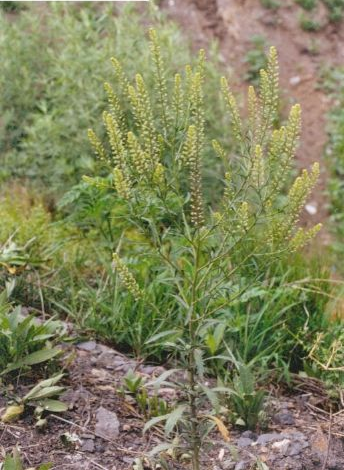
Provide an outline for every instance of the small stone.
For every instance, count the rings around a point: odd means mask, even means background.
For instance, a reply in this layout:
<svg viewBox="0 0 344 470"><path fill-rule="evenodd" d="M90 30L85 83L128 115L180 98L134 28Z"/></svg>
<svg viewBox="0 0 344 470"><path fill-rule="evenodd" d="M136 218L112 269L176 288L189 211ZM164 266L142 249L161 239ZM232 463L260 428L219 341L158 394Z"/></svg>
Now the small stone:
<svg viewBox="0 0 344 470"><path fill-rule="evenodd" d="M294 76L292 77L291 77L289 81L290 85L294 86L299 84L301 81L301 77L299 76Z"/></svg>
<svg viewBox="0 0 344 470"><path fill-rule="evenodd" d="M98 344L94 341L86 341L88 342L79 343L77 346L77 348L85 351L93 351L96 349L97 345Z"/></svg>
<svg viewBox="0 0 344 470"><path fill-rule="evenodd" d="M100 406L96 413L96 421L95 432L98 436L103 437L110 439L116 439L119 434L119 428L120 424L118 419L116 413L110 411Z"/></svg>
<svg viewBox="0 0 344 470"><path fill-rule="evenodd" d="M308 443L303 441L297 441L299 442L292 443L289 448L287 454L287 455L291 456L295 456L300 454L302 453L304 448L308 447Z"/></svg>
<svg viewBox="0 0 344 470"><path fill-rule="evenodd" d="M290 411L284 410L274 415L274 419L275 423L283 425L293 425L295 424L295 420L293 415Z"/></svg>
<svg viewBox="0 0 344 470"><path fill-rule="evenodd" d="M252 439L244 437L240 437L237 442L238 447L242 448L247 447L252 445L253 441Z"/></svg>
<svg viewBox="0 0 344 470"><path fill-rule="evenodd" d="M235 470L246 470L250 467L248 467L248 463L244 461L241 461L237 463L234 469Z"/></svg>
<svg viewBox="0 0 344 470"><path fill-rule="evenodd" d="M309 203L305 205L305 210L311 215L315 215L317 212L317 207L316 203Z"/></svg>
<svg viewBox="0 0 344 470"><path fill-rule="evenodd" d="M257 444L262 445L279 440L280 440L286 437L284 434L274 433L267 433L259 436L257 440Z"/></svg>
<svg viewBox="0 0 344 470"><path fill-rule="evenodd" d="M83 442L81 449L81 451L86 452L88 452L93 453L95 449L94 440L92 439L85 439Z"/></svg>
<svg viewBox="0 0 344 470"><path fill-rule="evenodd" d="M227 460L223 462L222 463L221 465L223 470L234 470L235 468L236 463L231 460Z"/></svg>
<svg viewBox="0 0 344 470"><path fill-rule="evenodd" d="M287 451L291 442L289 439L283 439L282 441L278 441L273 443L272 446L272 448L277 449L281 454L286 455L287 453Z"/></svg>
<svg viewBox="0 0 344 470"><path fill-rule="evenodd" d="M124 424L122 428L123 430L123 431L127 432L131 430L131 426L128 424Z"/></svg>
<svg viewBox="0 0 344 470"><path fill-rule="evenodd" d="M252 431L248 430L244 431L241 435L241 437L248 438L254 440L254 441L257 440L257 434Z"/></svg>

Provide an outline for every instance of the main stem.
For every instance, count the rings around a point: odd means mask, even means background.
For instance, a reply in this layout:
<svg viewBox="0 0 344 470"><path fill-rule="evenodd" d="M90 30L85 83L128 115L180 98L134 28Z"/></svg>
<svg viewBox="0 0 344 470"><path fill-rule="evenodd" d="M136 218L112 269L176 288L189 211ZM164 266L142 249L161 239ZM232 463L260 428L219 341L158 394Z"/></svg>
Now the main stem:
<svg viewBox="0 0 344 470"><path fill-rule="evenodd" d="M197 289L199 265L200 247L200 239L199 232L197 229L195 236L196 244L193 251L194 255L194 273L192 281L191 302L191 311L189 323L189 332L190 348L188 354L188 367L189 389L189 400L191 423L191 439L192 461L192 470L200 470L200 439L198 427L197 398L197 383L196 368L194 352L196 345L196 330L197 310L196 306L197 300Z"/></svg>

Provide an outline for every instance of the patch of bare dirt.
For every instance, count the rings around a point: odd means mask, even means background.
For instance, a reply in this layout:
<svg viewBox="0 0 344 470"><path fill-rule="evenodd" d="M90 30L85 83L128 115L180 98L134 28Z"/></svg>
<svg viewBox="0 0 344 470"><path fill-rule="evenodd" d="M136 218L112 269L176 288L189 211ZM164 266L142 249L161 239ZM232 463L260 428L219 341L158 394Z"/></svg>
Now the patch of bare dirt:
<svg viewBox="0 0 344 470"><path fill-rule="evenodd" d="M149 379L162 373L163 368L143 364L133 360L112 349L89 340L74 349L74 361L68 368L66 382L67 390L62 398L69 406L69 411L59 415L49 415L47 427L40 431L35 428L31 409L17 422L10 424L0 423L0 456L18 446L27 466L33 467L45 462L52 462L54 470L126 470L133 469L135 458L142 457L163 439L162 432L156 429L144 436L142 430L145 422L133 400L126 399L118 391L122 384L123 377L130 368ZM294 382L295 389L292 395L271 390L267 411L269 418L268 428L257 433L249 431L242 432L228 425L230 433L230 441L225 443L216 431L211 434L212 446L203 455L202 470L252 470L257 457L268 465L271 470L342 470L344 466L344 413L336 410L331 414L328 408L328 398L322 384L314 379L304 379L297 377ZM167 400L173 400L173 389L161 387L159 395ZM189 468L188 463L171 462L171 469L180 470ZM6 406L7 398L0 394L0 410Z"/></svg>
<svg viewBox="0 0 344 470"><path fill-rule="evenodd" d="M319 86L319 73L322 67L342 63L344 58L344 25L329 24L325 7L319 11L319 20L324 26L319 32L313 33L303 31L299 24L299 15L302 10L291 0L282 0L279 10L271 10L264 8L259 0L190 0L186 1L166 0L163 4L169 15L180 23L185 31L191 38L195 47L206 47L211 39L217 39L224 60L233 70L233 86L238 93L246 91L247 85L242 78L245 74L247 66L243 61L245 55L252 47L251 38L255 35L260 35L266 38L268 44L276 46L279 52L281 83L284 93L282 97L285 113L292 103L300 102L303 112L303 127L300 145L297 154L297 164L299 168L309 168L314 161L320 161L322 170L320 181L310 201L310 212L304 211L303 224L310 225L327 220L327 201L325 193L327 172L323 156L324 147L327 141L326 126L326 114L331 104L325 93ZM322 230L322 242L326 244L330 242L329 234Z"/></svg>

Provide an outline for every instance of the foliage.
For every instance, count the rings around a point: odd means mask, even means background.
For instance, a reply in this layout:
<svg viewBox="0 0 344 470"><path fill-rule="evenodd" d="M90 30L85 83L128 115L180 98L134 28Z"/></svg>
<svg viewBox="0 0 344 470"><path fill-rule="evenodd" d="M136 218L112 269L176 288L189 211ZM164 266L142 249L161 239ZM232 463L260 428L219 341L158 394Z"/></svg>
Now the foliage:
<svg viewBox="0 0 344 470"><path fill-rule="evenodd" d="M293 158L300 129L300 108L297 104L291 110L287 126L273 130L278 104L278 69L276 51L271 47L267 68L261 71L259 93L251 86L248 93L249 122L243 124L233 95L226 79L221 78L221 93L229 115L238 154L238 159L228 161L223 145L217 140L212 141L215 154L222 161L226 171L219 183L223 189L222 201L215 210L203 197L202 163L204 150L208 148L211 134L205 127L203 85L206 79L204 68L204 52L200 51L198 65L194 68L187 66L183 75L177 73L172 80L165 70L159 39L155 31L150 29L150 45L155 81L155 94L150 93L142 74L136 74L133 84L117 59L112 59L116 81L109 95L109 110L102 113L109 144L104 144L93 130L89 130L89 138L96 153L108 170L110 177L85 177L84 181L100 189L113 190L114 204L123 204L123 221L139 231L141 250L136 256L152 260L154 267L145 278L140 278L127 265L120 242L113 257L115 271L123 286L131 296L134 310L141 305L151 312L181 320L175 330L158 333L150 342L163 342L171 348L188 377L186 385L178 384L186 399L170 413L151 419L146 428L165 420L165 432L169 436L177 426L184 440L178 444L191 452L193 470L199 469L201 446L215 422L219 429L224 425L215 417L203 419L201 411L208 397L215 403L214 390L208 390L203 384L205 368L202 330L212 325L221 311L230 310L235 301L255 286L260 286L268 267L288 253L298 250L313 238L320 226L305 230L297 227L298 216L318 177L319 169L317 164L297 177L283 202L280 195ZM166 273L173 303L171 313L161 310L150 290L150 280L160 276L161 272ZM124 122L123 113L129 102L131 119Z"/></svg>
<svg viewBox="0 0 344 470"><path fill-rule="evenodd" d="M252 48L248 50L245 56L244 61L248 67L245 77L248 81L255 85L259 83L260 70L265 68L267 64L267 58L266 51L267 45L265 37L260 35L254 35L251 39Z"/></svg>
<svg viewBox="0 0 344 470"><path fill-rule="evenodd" d="M266 418L266 415L264 411L264 404L266 393L263 389L256 390L255 377L250 369L247 365L237 364L238 371L234 377L233 381L232 392L229 397L229 406L233 413L233 420L235 424L243 426L249 429L255 430L257 426L264 427Z"/></svg>
<svg viewBox="0 0 344 470"><path fill-rule="evenodd" d="M24 370L34 365L44 363L49 361L58 355L60 351L55 345L61 338L64 333L64 329L61 323L52 319L45 321L41 321L35 318L34 314L23 315L20 307L12 308L7 299L7 292L3 291L0 296L0 375L5 375L11 372L19 369Z"/></svg>
<svg viewBox="0 0 344 470"><path fill-rule="evenodd" d="M316 32L320 30L322 26L321 25L318 20L314 19L308 15L302 13L299 18L300 27L304 30L310 32Z"/></svg>
<svg viewBox="0 0 344 470"><path fill-rule="evenodd" d="M159 397L157 392L155 389L151 394L149 388L149 384L145 384L146 380L140 375L135 373L131 370L129 370L123 380L123 385L120 391L124 396L129 395L134 399L140 412L146 420L159 416L164 415L170 412L170 406L166 401Z"/></svg>
<svg viewBox="0 0 344 470"><path fill-rule="evenodd" d="M295 0L297 4L299 4L303 9L308 11L312 10L316 7L317 3L317 0Z"/></svg>
<svg viewBox="0 0 344 470"><path fill-rule="evenodd" d="M62 378L64 374L59 374L38 382L23 398L15 397L15 404L8 405L1 417L1 422L6 423L11 422L16 420L25 412L27 407L34 407L34 412L36 420L36 427L44 427L47 421L43 416L45 412L49 411L57 413L67 411L68 407L65 403L56 399L65 389L62 386L56 385Z"/></svg>
<svg viewBox="0 0 344 470"><path fill-rule="evenodd" d="M261 0L261 4L266 8L270 9L274 9L277 10L281 5L279 1L277 0Z"/></svg>
<svg viewBox="0 0 344 470"><path fill-rule="evenodd" d="M148 66L148 55L142 23L151 23L156 25L165 48L167 61L171 72L190 59L186 42L173 23L168 22L153 6L137 13L132 4L118 10L115 4L95 5L90 2L81 8L67 2L51 2L42 11L39 4L32 3L26 11L20 12L13 20L0 13L2 68L0 80L1 98L0 102L1 122L0 135L2 159L1 173L4 179L14 176L27 179L35 185L43 186L45 190L62 192L79 181L81 174L87 171L96 171L87 139L87 126L92 125L99 131L97 118L105 102L105 93L101 86L112 69L108 59L113 53L120 59L124 58L129 71L138 66L144 71ZM207 107L209 125L220 132L220 112L213 106ZM208 173L210 179L215 168L209 168ZM210 76L216 76L215 69L211 69ZM43 16L45 27L41 27Z"/></svg>
<svg viewBox="0 0 344 470"><path fill-rule="evenodd" d="M336 254L336 259L340 258L344 253L344 213L343 209L344 187L344 114L343 110L344 98L344 70L339 67L330 71L324 78L324 84L327 90L333 98L335 104L329 113L328 120L329 139L326 150L326 156L331 173L328 185L328 194L330 202L331 226L336 237L335 243L332 245ZM336 263L337 269L342 270L341 263Z"/></svg>
<svg viewBox="0 0 344 470"><path fill-rule="evenodd" d="M3 470L24 470L23 464L21 458L20 453L17 447L16 446L13 450L12 455L7 455L4 460L3 465L1 468ZM44 463L46 464L42 464L35 470L48 470L52 468L52 464L48 463ZM1 2L4 3L6 2Z"/></svg>

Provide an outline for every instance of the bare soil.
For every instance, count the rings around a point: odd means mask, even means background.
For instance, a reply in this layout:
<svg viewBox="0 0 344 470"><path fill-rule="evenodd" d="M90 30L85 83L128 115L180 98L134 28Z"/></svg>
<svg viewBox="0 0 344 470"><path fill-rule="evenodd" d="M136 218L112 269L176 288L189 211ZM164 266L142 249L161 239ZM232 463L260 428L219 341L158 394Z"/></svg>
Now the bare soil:
<svg viewBox="0 0 344 470"><path fill-rule="evenodd" d="M74 358L66 371L66 392L62 398L69 406L69 410L61 415L50 414L47 427L37 431L31 408L18 422L10 424L0 424L0 454L8 453L17 445L26 464L24 468L33 467L45 462L51 462L54 470L127 470L132 469L135 458L144 456L163 439L161 431L155 430L144 436L142 432L145 421L134 401L119 393L125 373L131 368L148 379L161 374L164 369L160 367L145 365L128 358L108 347L90 341L70 349L68 356ZM267 428L256 433L244 433L227 423L230 433L230 441L226 443L218 432L211 434L212 446L203 456L203 470L253 470L256 456L267 464L271 470L342 470L344 466L344 413L336 408L330 413L330 401L322 384L316 380L295 378L292 390L271 389L267 411L269 418ZM97 416L101 408L113 420L114 415L118 431L115 437L108 433L104 435L99 433ZM0 395L0 415L7 404L11 393L2 388ZM173 400L173 389L161 387L160 396L167 400ZM188 462L171 462L171 469L179 470L189 468ZM228 444L238 448L237 456L232 453ZM25 394L25 386L18 391Z"/></svg>

